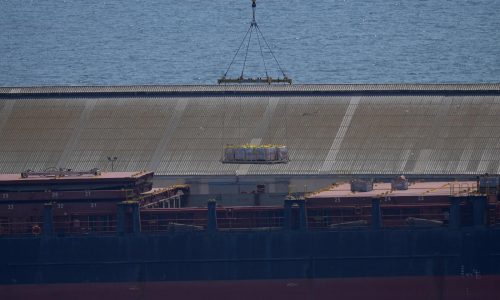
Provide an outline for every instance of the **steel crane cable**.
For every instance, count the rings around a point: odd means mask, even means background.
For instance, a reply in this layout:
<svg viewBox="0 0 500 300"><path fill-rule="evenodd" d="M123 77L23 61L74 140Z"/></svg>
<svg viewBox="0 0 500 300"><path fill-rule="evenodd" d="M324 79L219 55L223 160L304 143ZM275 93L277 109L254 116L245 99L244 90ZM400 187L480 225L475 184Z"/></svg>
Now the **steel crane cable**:
<svg viewBox="0 0 500 300"><path fill-rule="evenodd" d="M268 49L278 68L287 82L291 83L291 80L288 79L284 71L271 48L269 44L265 38L260 28L255 20L256 0L252 0L252 6L253 16L250 26L240 44L229 65L223 77L219 81L219 83L224 81L227 75L235 61L242 47L245 43L248 37L244 59L242 68L239 80L244 80L244 72L246 67L246 63L248 56L251 39L254 29L257 37L260 53L263 63L266 75L266 79L271 83L271 79L269 76L267 66L265 59L263 48L260 38L261 37L265 45Z"/></svg>
<svg viewBox="0 0 500 300"><path fill-rule="evenodd" d="M259 36L258 31L256 31L257 35L256 33L257 37L258 43L260 50L261 55L265 70L266 76L267 79L269 77L268 74L266 63L265 61L263 52Z"/></svg>
<svg viewBox="0 0 500 300"><path fill-rule="evenodd" d="M226 76L234 62L245 41L247 41L246 50L242 69L241 74L241 78L243 78L244 72L246 65L247 57L248 59L249 48L254 26L257 30L254 32L256 32L260 53L264 66L266 77L268 77L267 65L265 61L262 44L260 41L260 37L261 37L277 65L280 72L286 77L286 75L284 71L267 41L264 36L257 23L252 23L250 27L247 31L235 54L224 75L224 77ZM248 35L248 41L246 40Z"/></svg>
<svg viewBox="0 0 500 300"><path fill-rule="evenodd" d="M251 30L250 33L247 45L246 50L245 56L241 73L241 78L243 78L243 76L246 64L248 54L249 50L250 43L252 35L253 30ZM250 28L251 29L253 26L250 27Z"/></svg>
<svg viewBox="0 0 500 300"><path fill-rule="evenodd" d="M245 35L236 52L233 57L231 62L228 67L224 75L224 77L225 77L230 69L236 58L241 48L244 43L249 32L251 31L252 27L252 25L247 31Z"/></svg>
<svg viewBox="0 0 500 300"><path fill-rule="evenodd" d="M261 36L270 52L272 56L277 64L279 69L283 75L285 78L286 76L286 75L278 61L273 52L271 48L267 42L267 41L261 31L258 25L256 23L255 25L256 27Z"/></svg>

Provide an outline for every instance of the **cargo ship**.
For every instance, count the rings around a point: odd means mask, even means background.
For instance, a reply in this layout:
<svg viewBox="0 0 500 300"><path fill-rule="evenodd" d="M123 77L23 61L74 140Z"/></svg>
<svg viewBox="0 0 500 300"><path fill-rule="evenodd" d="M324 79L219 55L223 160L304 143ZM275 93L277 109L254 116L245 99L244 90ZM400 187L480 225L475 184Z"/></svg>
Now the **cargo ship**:
<svg viewBox="0 0 500 300"><path fill-rule="evenodd" d="M5 299L222 299L497 299L500 289L500 206L498 202L498 176L483 176L476 181L410 182L402 176L386 183L357 179L344 183L337 183L323 190L301 196L290 196L275 205L222 207L213 199L208 199L206 207L189 206L189 185L177 185L160 189L152 187L153 172L114 172L57 170L50 172L29 172L0 175L0 295Z"/></svg>

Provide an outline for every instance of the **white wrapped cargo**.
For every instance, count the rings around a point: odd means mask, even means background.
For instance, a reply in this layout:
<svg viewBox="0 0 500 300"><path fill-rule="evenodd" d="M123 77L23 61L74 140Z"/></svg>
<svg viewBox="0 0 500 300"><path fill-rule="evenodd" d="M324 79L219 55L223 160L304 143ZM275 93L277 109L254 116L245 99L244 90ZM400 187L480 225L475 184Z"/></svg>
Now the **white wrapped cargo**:
<svg viewBox="0 0 500 300"><path fill-rule="evenodd" d="M252 147L248 147L246 148L245 149L245 160L249 161L253 161L257 160L256 157L256 149Z"/></svg>
<svg viewBox="0 0 500 300"><path fill-rule="evenodd" d="M256 151L256 159L260 161L265 161L267 159L266 156L266 149L268 148L259 147L255 149Z"/></svg>
<svg viewBox="0 0 500 300"><path fill-rule="evenodd" d="M235 149L234 147L234 159L237 161L244 161L245 159L245 149L240 147L236 147Z"/></svg>
<svg viewBox="0 0 500 300"><path fill-rule="evenodd" d="M227 163L255 163L257 164L268 163L272 164L277 163L287 163L289 159L288 154L288 150L286 146L280 145L259 145L245 144L237 146L233 145L226 145L224 149L222 162Z"/></svg>
<svg viewBox="0 0 500 300"><path fill-rule="evenodd" d="M231 147L228 147L224 149L224 160L227 161L234 161L235 157L235 148Z"/></svg>
<svg viewBox="0 0 500 300"><path fill-rule="evenodd" d="M279 146L275 149L277 149L277 160L284 161L288 161L288 150L286 146Z"/></svg>
<svg viewBox="0 0 500 300"><path fill-rule="evenodd" d="M276 148L274 147L269 147L265 148L265 160L270 161L272 161L276 160Z"/></svg>

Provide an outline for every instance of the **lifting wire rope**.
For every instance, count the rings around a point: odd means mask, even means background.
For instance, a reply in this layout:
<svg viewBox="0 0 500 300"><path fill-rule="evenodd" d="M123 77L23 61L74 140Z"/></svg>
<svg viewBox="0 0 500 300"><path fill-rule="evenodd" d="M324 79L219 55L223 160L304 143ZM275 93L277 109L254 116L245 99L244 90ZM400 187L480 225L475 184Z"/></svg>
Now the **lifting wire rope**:
<svg viewBox="0 0 500 300"><path fill-rule="evenodd" d="M253 16L251 24L232 59L224 75L218 80L218 84L235 83L265 83L269 84L276 83L285 83L292 84L292 80L286 75L268 43L261 31L255 19L256 5L256 0L252 0L252 10ZM253 31L257 37L258 44L265 71L265 77L250 78L245 78L244 75L250 44ZM277 65L279 70L283 76L283 78L273 78L269 76L262 46L261 39L264 41L264 45L266 46ZM246 50L240 77L236 78L228 78L227 75L237 56L246 41Z"/></svg>

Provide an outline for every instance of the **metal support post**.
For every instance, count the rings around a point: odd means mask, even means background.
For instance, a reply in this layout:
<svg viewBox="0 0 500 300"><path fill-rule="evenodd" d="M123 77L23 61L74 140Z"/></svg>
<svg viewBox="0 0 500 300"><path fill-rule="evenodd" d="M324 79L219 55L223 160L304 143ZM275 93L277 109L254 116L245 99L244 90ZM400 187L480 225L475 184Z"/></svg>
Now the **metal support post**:
<svg viewBox="0 0 500 300"><path fill-rule="evenodd" d="M291 216L292 216L291 212L292 202L291 200L285 200L284 205L284 216L283 225L284 229L289 230L293 229L292 228Z"/></svg>
<svg viewBox="0 0 500 300"><path fill-rule="evenodd" d="M43 217L43 226L42 235L45 237L49 237L53 235L53 213L52 209L53 205L52 203L46 203L44 204Z"/></svg>
<svg viewBox="0 0 500 300"><path fill-rule="evenodd" d="M117 160L119 158L115 157L117 156L113 157L108 156L107 158L109 163L110 162L111 162L112 172L114 172L114 164Z"/></svg>
<svg viewBox="0 0 500 300"><path fill-rule="evenodd" d="M307 228L307 213L306 209L305 202L304 200L297 200L299 207L299 230L306 230Z"/></svg>
<svg viewBox="0 0 500 300"><path fill-rule="evenodd" d="M135 234L137 234L141 232L141 223L140 216L139 203L135 202L133 203L130 204L130 205L132 209L132 232Z"/></svg>
<svg viewBox="0 0 500 300"><path fill-rule="evenodd" d="M305 200L299 199L301 200L295 199L287 199L284 203L284 220L283 225L284 229L290 230L297 229L302 230L306 230L308 226L307 225L307 211L306 209ZM297 220L293 218L292 207L297 207L299 211L298 218L298 229L297 226Z"/></svg>
<svg viewBox="0 0 500 300"><path fill-rule="evenodd" d="M126 232L125 225L125 212L126 204L124 203L118 203L117 206L116 226L116 230L118 234L122 235Z"/></svg>
<svg viewBox="0 0 500 300"><path fill-rule="evenodd" d="M217 226L216 207L216 203L217 203L215 199L209 199L207 203L207 230L211 232L215 232L217 230Z"/></svg>
<svg viewBox="0 0 500 300"><path fill-rule="evenodd" d="M372 199L371 216L371 221L372 229L376 230L381 228L381 218L380 199L378 198L374 198Z"/></svg>
<svg viewBox="0 0 500 300"><path fill-rule="evenodd" d="M450 204L449 225L450 229L459 229L461 226L461 210L460 205L461 201L461 197L449 197Z"/></svg>
<svg viewBox="0 0 500 300"><path fill-rule="evenodd" d="M117 233L119 234L132 233L137 234L141 232L141 225L139 204L136 202L123 202L117 204Z"/></svg>
<svg viewBox="0 0 500 300"><path fill-rule="evenodd" d="M256 193L253 195L254 199L254 206L260 206L261 204L261 194L257 192L258 193Z"/></svg>
<svg viewBox="0 0 500 300"><path fill-rule="evenodd" d="M485 226L486 204L486 196L473 196L469 198L472 202L473 208L473 213L474 227L483 227Z"/></svg>

